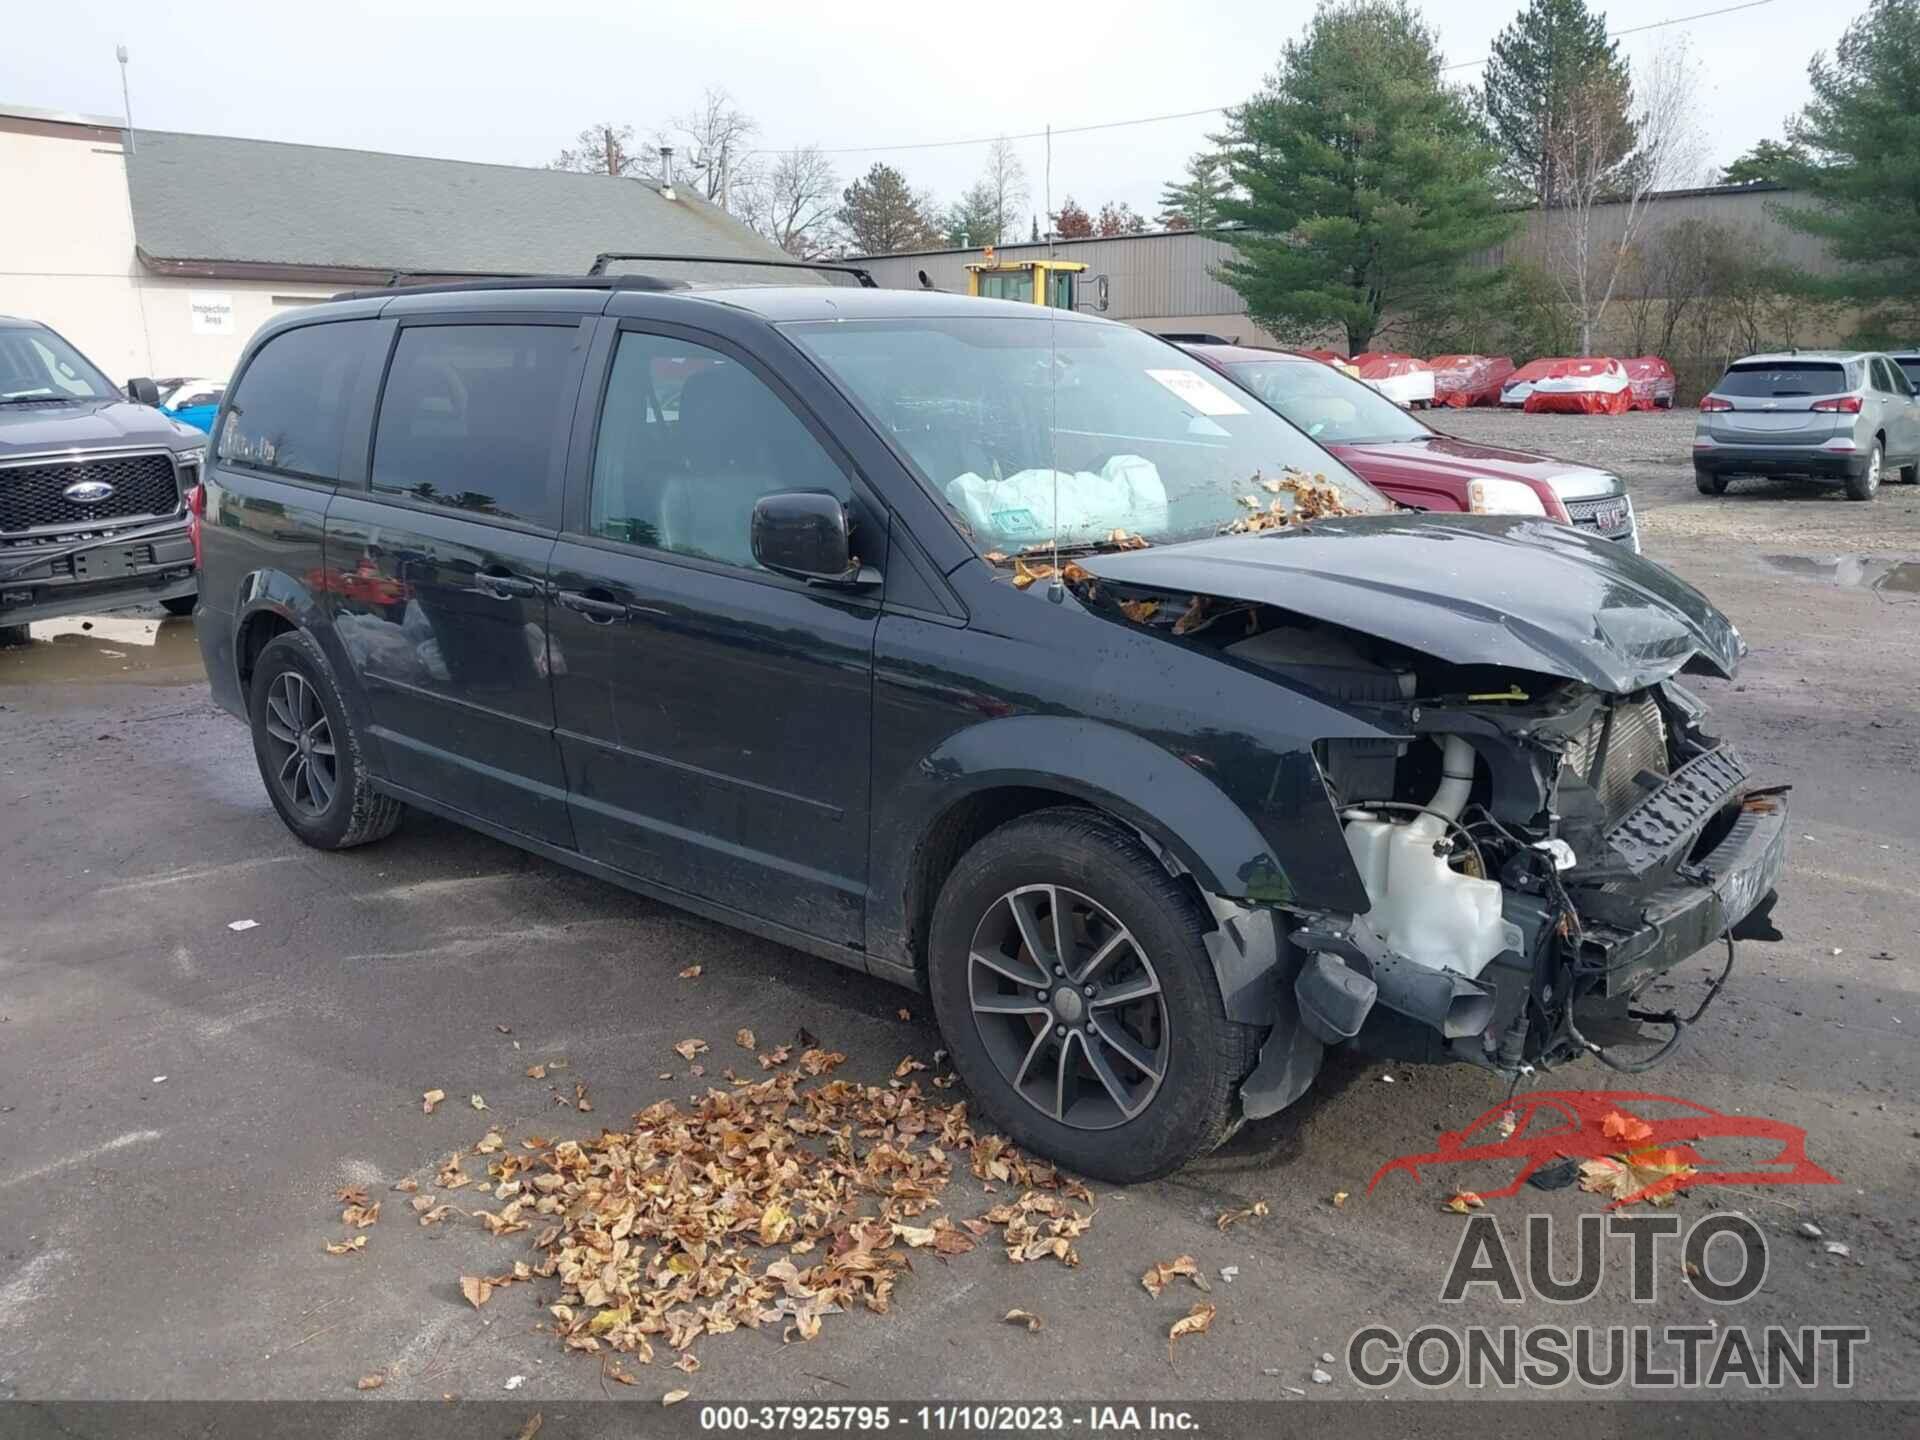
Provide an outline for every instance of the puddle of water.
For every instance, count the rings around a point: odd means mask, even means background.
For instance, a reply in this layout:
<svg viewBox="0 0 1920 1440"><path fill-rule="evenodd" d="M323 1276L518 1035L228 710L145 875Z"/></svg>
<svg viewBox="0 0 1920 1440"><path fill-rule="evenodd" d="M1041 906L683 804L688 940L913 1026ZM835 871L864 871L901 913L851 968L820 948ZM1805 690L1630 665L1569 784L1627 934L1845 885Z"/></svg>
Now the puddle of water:
<svg viewBox="0 0 1920 1440"><path fill-rule="evenodd" d="M1792 555L1763 555L1758 557L1763 565L1778 572L1839 585L1844 588L1866 588L1895 599L1920 595L1920 561L1868 555L1842 555L1823 558Z"/></svg>
<svg viewBox="0 0 1920 1440"><path fill-rule="evenodd" d="M191 619L185 617L157 619L110 615L68 617L30 624L27 644L0 647L0 683L38 684L80 681L107 681L159 685L186 684L205 676Z"/></svg>

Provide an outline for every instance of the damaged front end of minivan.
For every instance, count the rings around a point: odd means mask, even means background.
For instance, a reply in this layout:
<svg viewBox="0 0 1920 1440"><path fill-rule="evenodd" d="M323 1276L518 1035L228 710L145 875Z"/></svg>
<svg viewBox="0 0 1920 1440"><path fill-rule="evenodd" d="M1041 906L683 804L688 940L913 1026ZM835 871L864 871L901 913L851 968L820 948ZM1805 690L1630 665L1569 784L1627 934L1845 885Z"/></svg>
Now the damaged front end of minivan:
<svg viewBox="0 0 1920 1440"><path fill-rule="evenodd" d="M1175 614L1167 635L1363 720L1380 738L1326 738L1312 750L1368 905L1348 912L1292 902L1275 916L1270 1035L1241 1097L1248 1116L1271 1114L1302 1094L1329 1045L1411 1060L1468 1062L1513 1076L1591 1054L1617 1070L1641 1071L1667 1057L1718 992L1732 966L1735 938L1778 939L1769 918L1788 840L1784 787L1763 784L1734 750L1707 731L1705 707L1675 679L1682 671L1730 677L1745 649L1735 629L1704 598L1662 568L1566 529L1527 520L1399 517L1330 520L1288 531L1087 560L1105 603L1131 618ZM1726 946L1726 964L1698 1006L1682 1014L1647 1002L1655 977L1716 942Z"/></svg>

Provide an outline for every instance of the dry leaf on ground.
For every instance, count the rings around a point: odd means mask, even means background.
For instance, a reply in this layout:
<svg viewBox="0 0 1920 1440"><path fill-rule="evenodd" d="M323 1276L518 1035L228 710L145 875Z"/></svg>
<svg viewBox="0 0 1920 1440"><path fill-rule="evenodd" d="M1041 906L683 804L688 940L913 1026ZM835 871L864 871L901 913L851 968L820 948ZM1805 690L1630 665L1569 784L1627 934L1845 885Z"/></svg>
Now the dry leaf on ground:
<svg viewBox="0 0 1920 1440"><path fill-rule="evenodd" d="M1183 1336L1207 1333L1217 1312L1214 1303L1202 1301L1195 1304L1185 1316L1175 1322L1169 1330L1168 1354L1171 1362L1175 1342Z"/></svg>
<svg viewBox="0 0 1920 1440"><path fill-rule="evenodd" d="M368 1391L380 1388L385 1382L385 1377L379 1373L362 1376L356 1383L356 1388L361 1391Z"/></svg>
<svg viewBox="0 0 1920 1440"><path fill-rule="evenodd" d="M1343 1208L1349 1197L1349 1192L1343 1190L1334 1192L1331 1198L1332 1205L1336 1208Z"/></svg>
<svg viewBox="0 0 1920 1440"><path fill-rule="evenodd" d="M683 1389L675 1389L667 1392L660 1398L663 1406L678 1404L688 1398L690 1391Z"/></svg>
<svg viewBox="0 0 1920 1440"><path fill-rule="evenodd" d="M382 1202L375 1202L371 1205L349 1205L342 1210L341 1221L357 1228L367 1228L377 1223Z"/></svg>
<svg viewBox="0 0 1920 1440"><path fill-rule="evenodd" d="M367 1192L365 1187L361 1185L347 1185L339 1188L334 1197L337 1202L353 1205L365 1205L367 1198Z"/></svg>
<svg viewBox="0 0 1920 1440"><path fill-rule="evenodd" d="M1201 1284L1198 1267L1192 1255L1183 1255L1172 1260L1156 1263L1142 1275L1141 1282L1151 1295L1158 1298L1173 1279L1183 1276L1193 1279L1196 1284Z"/></svg>
<svg viewBox="0 0 1920 1440"><path fill-rule="evenodd" d="M1237 1222L1250 1218L1265 1217L1271 1212L1266 1201L1261 1200L1255 1202L1252 1206L1242 1209L1223 1211L1217 1219L1217 1227L1219 1231L1224 1232Z"/></svg>
<svg viewBox="0 0 1920 1440"><path fill-rule="evenodd" d="M672 1047L684 1060L692 1061L695 1056L710 1049L706 1041L696 1037L681 1040Z"/></svg>
<svg viewBox="0 0 1920 1440"><path fill-rule="evenodd" d="M436 1088L425 1091L422 1097L423 1103L422 1107L424 1114L433 1114L436 1108L446 1097L446 1091Z"/></svg>
<svg viewBox="0 0 1920 1440"><path fill-rule="evenodd" d="M338 1242L326 1242L325 1247L326 1253L337 1256L351 1254L363 1250L367 1242L367 1237L363 1235L356 1235Z"/></svg>
<svg viewBox="0 0 1920 1440"><path fill-rule="evenodd" d="M418 1181L408 1176L395 1183L391 1188L395 1192L410 1194L418 1191L419 1185Z"/></svg>
<svg viewBox="0 0 1920 1440"><path fill-rule="evenodd" d="M547 1066L543 1064L535 1064L527 1068L525 1072L527 1078L542 1080L547 1077Z"/></svg>
<svg viewBox="0 0 1920 1440"><path fill-rule="evenodd" d="M1037 1332L1044 1328L1044 1320L1040 1315L1021 1309L1016 1308L1008 1311L1003 1318L1005 1322L1023 1324L1030 1333Z"/></svg>
<svg viewBox="0 0 1920 1440"><path fill-rule="evenodd" d="M1580 1166L1580 1185L1583 1190L1606 1195L1616 1204L1630 1204L1642 1201L1661 1208L1673 1205L1676 1192L1696 1172L1677 1151L1645 1150L1616 1157L1599 1157L1582 1162Z"/></svg>
<svg viewBox="0 0 1920 1440"><path fill-rule="evenodd" d="M1484 1208L1485 1202L1477 1192L1462 1190L1454 1193L1444 1203L1444 1208L1452 1213L1465 1214L1472 1210Z"/></svg>
<svg viewBox="0 0 1920 1440"><path fill-rule="evenodd" d="M678 978L687 979L695 979L701 975L703 968L700 964L695 964L682 969L678 974Z"/></svg>
<svg viewBox="0 0 1920 1440"><path fill-rule="evenodd" d="M763 1070L774 1069L785 1063L791 1057L791 1046L783 1044L775 1047L771 1052L761 1054L757 1057L759 1065Z"/></svg>
<svg viewBox="0 0 1920 1440"><path fill-rule="evenodd" d="M486 1304L492 1294L493 1286L489 1280L480 1276L464 1275L460 1277L461 1293L476 1310Z"/></svg>
<svg viewBox="0 0 1920 1440"><path fill-rule="evenodd" d="M1607 1114L1603 1119L1601 1129L1604 1137L1611 1140L1621 1140L1630 1145L1646 1140L1652 1135L1652 1126L1636 1117L1615 1111Z"/></svg>
<svg viewBox="0 0 1920 1440"><path fill-rule="evenodd" d="M739 1047L750 1051L757 1050L757 1040L754 1033L751 1029L743 1027L736 1031L735 1042Z"/></svg>
<svg viewBox="0 0 1920 1440"><path fill-rule="evenodd" d="M484 1111L488 1108L484 1098L478 1093L470 1095L470 1104L472 1109L476 1111Z"/></svg>

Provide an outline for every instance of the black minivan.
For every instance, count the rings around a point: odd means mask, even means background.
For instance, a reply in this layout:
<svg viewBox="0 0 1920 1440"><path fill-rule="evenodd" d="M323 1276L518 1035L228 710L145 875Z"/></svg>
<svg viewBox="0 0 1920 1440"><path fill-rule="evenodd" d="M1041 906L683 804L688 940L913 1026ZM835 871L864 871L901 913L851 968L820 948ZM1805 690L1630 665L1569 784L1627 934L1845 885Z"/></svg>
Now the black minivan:
<svg viewBox="0 0 1920 1440"><path fill-rule="evenodd" d="M998 301L821 284L699 288L637 275L444 286L347 297L273 321L251 341L220 413L205 492L199 636L214 696L249 722L267 793L300 840L333 849L384 838L413 805L592 874L929 994L956 1068L980 1106L1019 1141L1083 1173L1123 1181L1161 1174L1305 1092L1329 1046L1520 1073L1591 1053L1624 1067L1668 1052L1698 1015L1636 1008L1652 979L1708 945L1764 933L1788 834L1785 803L1709 732L1681 671L1731 675L1745 648L1735 628L1692 588L1620 545L1527 517L1400 514L1299 431L1154 335L1099 319Z"/></svg>

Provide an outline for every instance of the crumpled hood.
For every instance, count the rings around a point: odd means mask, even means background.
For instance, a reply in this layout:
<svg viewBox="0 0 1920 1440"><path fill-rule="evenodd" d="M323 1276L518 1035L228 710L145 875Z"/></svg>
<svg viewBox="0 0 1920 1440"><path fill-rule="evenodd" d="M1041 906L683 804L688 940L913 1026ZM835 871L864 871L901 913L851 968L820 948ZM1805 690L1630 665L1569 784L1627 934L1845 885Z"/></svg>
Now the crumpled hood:
<svg viewBox="0 0 1920 1440"><path fill-rule="evenodd" d="M1622 488L1618 480L1602 469L1529 452L1474 443L1436 433L1413 441L1380 441L1330 444L1326 447L1366 477L1391 481L1403 477L1412 482L1444 475L1462 484L1478 476L1548 485L1563 499L1611 495Z"/></svg>
<svg viewBox="0 0 1920 1440"><path fill-rule="evenodd" d="M1577 680L1609 693L1629 693L1668 678L1697 657L1715 672L1731 678L1746 648L1736 629L1704 596L1669 571L1620 545L1543 519L1515 516L1414 514L1320 520L1296 529L1207 539L1081 559L1088 572L1115 583L1270 605L1342 626L1455 663L1507 666Z"/></svg>
<svg viewBox="0 0 1920 1440"><path fill-rule="evenodd" d="M121 400L106 399L69 403L0 406L0 458L74 448L98 448L157 445L177 450L207 443L205 435L168 417L155 408Z"/></svg>

